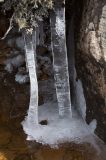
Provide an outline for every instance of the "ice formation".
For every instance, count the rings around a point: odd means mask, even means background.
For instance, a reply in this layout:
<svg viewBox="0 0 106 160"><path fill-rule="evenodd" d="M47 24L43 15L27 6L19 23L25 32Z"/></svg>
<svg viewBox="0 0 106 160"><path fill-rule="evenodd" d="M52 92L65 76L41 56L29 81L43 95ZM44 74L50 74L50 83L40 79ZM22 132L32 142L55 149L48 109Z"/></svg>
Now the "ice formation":
<svg viewBox="0 0 106 160"><path fill-rule="evenodd" d="M79 80L75 82L75 102L78 109L81 115L85 120L86 118L86 103L83 91L83 88L81 80Z"/></svg>
<svg viewBox="0 0 106 160"><path fill-rule="evenodd" d="M95 129L96 130L97 125L97 121L98 120L94 119L90 122L89 127L92 133L94 133Z"/></svg>
<svg viewBox="0 0 106 160"><path fill-rule="evenodd" d="M70 142L74 141L75 142L82 142L86 141L94 143L94 138L92 134L95 128L95 121L91 123L90 127L85 123L84 119L86 115L86 104L83 93L83 89L81 83L81 81L76 82L76 78L75 71L74 60L70 69L73 69L73 75L76 98L76 105L79 107L83 108L83 110L81 110L83 118L77 114L77 111L75 111L75 108L72 112L70 93L69 77L68 68L68 64L65 34L65 9L63 8L59 9L57 8L51 17L51 40L52 46L53 64L55 83L57 102L54 103L53 99L51 100L46 100L45 104L41 106L39 106L39 118L38 115L38 88L36 70L36 57L35 50L37 49L32 46L37 43L32 40L34 39L36 40L35 36L29 35L25 35L26 52L26 56L29 73L31 89L30 96L30 103L28 112L28 116L26 117L25 121L22 122L23 128L25 132L27 135L27 140L37 140L35 141L43 144L47 144L53 147L54 146L58 145L59 143ZM50 97L50 90L47 88L53 84L53 82L48 83L47 81L46 84L42 86L43 85L39 84L39 89L40 87L42 91L45 95L45 89L46 91ZM39 124L37 123L43 121L46 120L48 124L44 125ZM53 88L50 87L54 93L54 85ZM45 61L45 57L42 62L43 64ZM48 59L47 57L48 65L49 63ZM73 115L72 117L72 113L73 111ZM38 39L37 42L38 44Z"/></svg>
<svg viewBox="0 0 106 160"><path fill-rule="evenodd" d="M57 103L49 102L51 103L45 103L44 105L40 106L39 107L39 121L45 120L49 121L47 125L33 125L33 123L29 126L27 122L28 121L23 121L22 124L25 132L28 136L27 135L27 140L36 140L36 142L49 145L52 147L56 147L61 143L69 142L73 142L73 141L77 143L86 142L90 142L95 144L94 140L95 141L91 131L90 131L89 127L77 113L73 111L73 118L69 117L59 118L58 113L58 107Z"/></svg>
<svg viewBox="0 0 106 160"><path fill-rule="evenodd" d="M31 33L33 34L29 33L28 35L28 33L24 34L25 38L24 36L25 44L25 49L27 62L29 74L30 80L30 102L29 106L28 115L26 118L27 123L28 121L29 128L30 126L31 125L38 124L38 84L37 80L36 67L36 32Z"/></svg>
<svg viewBox="0 0 106 160"><path fill-rule="evenodd" d="M72 116L71 105L70 91L69 78L68 67L67 52L66 45L65 28L65 9L63 8L59 9L56 9L54 13L51 17L51 38L52 46L53 60L53 64L54 74L56 90L57 98L59 109L59 115L62 116L69 114Z"/></svg>

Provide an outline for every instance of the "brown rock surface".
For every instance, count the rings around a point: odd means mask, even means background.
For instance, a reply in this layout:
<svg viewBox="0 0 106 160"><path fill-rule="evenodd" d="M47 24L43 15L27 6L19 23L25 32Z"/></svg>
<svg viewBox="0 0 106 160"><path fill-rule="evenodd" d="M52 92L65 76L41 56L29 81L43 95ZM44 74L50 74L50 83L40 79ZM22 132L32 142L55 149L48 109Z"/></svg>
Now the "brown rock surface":
<svg viewBox="0 0 106 160"><path fill-rule="evenodd" d="M86 118L88 123L91 122L92 118L97 120L97 127L96 132L102 140L103 139L106 143L106 1L104 0L101 1L97 0L87 0L84 4L84 10L82 16L81 26L80 31L80 37L77 44L76 61L76 65L78 76L82 81L83 83L84 90L87 106L87 116Z"/></svg>

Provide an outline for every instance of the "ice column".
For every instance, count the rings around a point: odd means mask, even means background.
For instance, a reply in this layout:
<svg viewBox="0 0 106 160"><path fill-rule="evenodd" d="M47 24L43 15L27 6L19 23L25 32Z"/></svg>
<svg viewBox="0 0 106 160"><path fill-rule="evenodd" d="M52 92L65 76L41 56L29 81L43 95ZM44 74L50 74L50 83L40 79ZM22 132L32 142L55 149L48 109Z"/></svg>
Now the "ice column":
<svg viewBox="0 0 106 160"><path fill-rule="evenodd" d="M68 66L67 53L66 42L65 25L65 8L61 8L56 8L54 12L51 15L51 42L52 46L53 62L54 74L56 90L58 104L59 110L59 115L62 116L69 114L72 116L71 105L70 90L69 79Z"/></svg>
<svg viewBox="0 0 106 160"><path fill-rule="evenodd" d="M37 80L36 65L36 33L35 31L32 33L25 33L24 36L25 44L25 48L27 63L29 73L30 81L30 101L29 108L28 112L27 121L29 125L32 124L38 124L38 84Z"/></svg>

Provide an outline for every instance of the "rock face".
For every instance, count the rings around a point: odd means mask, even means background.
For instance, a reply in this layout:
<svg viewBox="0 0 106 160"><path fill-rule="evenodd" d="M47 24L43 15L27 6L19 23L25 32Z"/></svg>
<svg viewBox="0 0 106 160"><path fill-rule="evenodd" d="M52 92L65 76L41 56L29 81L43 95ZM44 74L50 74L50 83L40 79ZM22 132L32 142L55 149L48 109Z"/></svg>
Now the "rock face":
<svg viewBox="0 0 106 160"><path fill-rule="evenodd" d="M9 19L0 12L0 38L3 37L9 26ZM0 9L1 9L1 8L0 7Z"/></svg>
<svg viewBox="0 0 106 160"><path fill-rule="evenodd" d="M83 84L86 101L87 106L86 119L89 124L93 119L97 119L97 126L96 133L100 138L106 142L106 0L98 1L100 0L86 0L84 3L81 23L79 37L77 41L76 61L76 65L78 77L79 78L81 79Z"/></svg>

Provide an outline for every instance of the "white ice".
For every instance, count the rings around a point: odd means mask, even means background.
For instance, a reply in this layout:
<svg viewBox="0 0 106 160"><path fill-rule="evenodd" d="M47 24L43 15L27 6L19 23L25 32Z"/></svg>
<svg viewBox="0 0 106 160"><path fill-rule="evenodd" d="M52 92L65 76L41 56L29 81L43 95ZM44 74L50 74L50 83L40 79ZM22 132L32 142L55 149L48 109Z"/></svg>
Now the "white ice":
<svg viewBox="0 0 106 160"><path fill-rule="evenodd" d="M81 80L77 80L79 81L76 81L74 85L75 85L75 102L78 109L81 115L85 120L86 116L86 103L84 95L83 88Z"/></svg>
<svg viewBox="0 0 106 160"><path fill-rule="evenodd" d="M25 39L25 47L26 59L29 73L30 81L30 102L28 111L27 122L30 128L30 125L34 124L38 124L38 83L37 79L36 66L37 66L36 61L36 31L34 34L34 31L31 35L29 34L25 34L24 41Z"/></svg>
<svg viewBox="0 0 106 160"><path fill-rule="evenodd" d="M49 124L45 125L33 125L33 124L29 127L26 120L22 122L23 128L25 132L28 136L27 135L27 140L35 140L35 141L43 144L47 144L51 146L52 147L54 147L61 143L67 142L71 142L73 141L77 143L77 142L79 143L84 141L88 141L89 140L85 137L89 137L91 134L92 133L87 125L78 114L74 112L73 114L73 118L69 117L59 118L57 103L47 103L39 107L39 122L43 120L47 120ZM93 144L93 141L92 142Z"/></svg>
<svg viewBox="0 0 106 160"><path fill-rule="evenodd" d="M58 101L59 115L62 116L70 114L70 116L72 116L71 103L71 96L70 91L69 76L68 67L67 50L66 45L65 28L65 8L60 8L62 9L57 9L54 14L54 15L51 16L51 43L53 59L53 65L54 75L56 91L57 101Z"/></svg>

